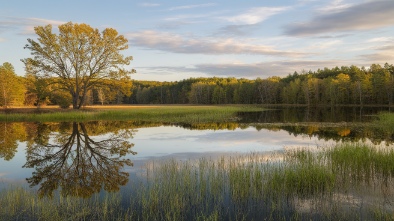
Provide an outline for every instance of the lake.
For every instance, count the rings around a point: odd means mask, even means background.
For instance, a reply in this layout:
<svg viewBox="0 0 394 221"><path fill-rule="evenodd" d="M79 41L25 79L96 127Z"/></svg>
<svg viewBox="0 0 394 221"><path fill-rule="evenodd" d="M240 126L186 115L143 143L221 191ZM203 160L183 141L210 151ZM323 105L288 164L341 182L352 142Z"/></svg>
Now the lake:
<svg viewBox="0 0 394 221"><path fill-rule="evenodd" d="M0 135L0 181L2 187L12 184L28 185L34 188L41 189L44 193L49 195L59 187L65 188L71 186L67 183L83 183L90 195L101 191L103 185L109 185L108 181L116 189L126 184L132 175L141 170L141 166L152 160L159 160L172 158L181 160L196 159L202 157L215 157L223 155L244 153L282 151L286 148L303 147L319 147L332 145L338 142L362 140L373 143L391 143L391 136L362 126L363 122L371 121L378 111L389 111L389 108L349 108L279 108L260 112L246 113L239 113L238 122L217 123L166 125L144 122L110 121L48 123L0 123L1 130Z"/></svg>
<svg viewBox="0 0 394 221"><path fill-rule="evenodd" d="M254 112L239 112L228 121L197 123L159 123L139 121L98 121L76 122L28 122L0 123L0 217L9 220L188 220L290 220L348 220L357 217L361 220L390 219L394 211L394 144L393 128L369 123L377 119L377 113L383 111L389 112L390 108L307 108L301 107L287 108L273 107L269 110Z"/></svg>

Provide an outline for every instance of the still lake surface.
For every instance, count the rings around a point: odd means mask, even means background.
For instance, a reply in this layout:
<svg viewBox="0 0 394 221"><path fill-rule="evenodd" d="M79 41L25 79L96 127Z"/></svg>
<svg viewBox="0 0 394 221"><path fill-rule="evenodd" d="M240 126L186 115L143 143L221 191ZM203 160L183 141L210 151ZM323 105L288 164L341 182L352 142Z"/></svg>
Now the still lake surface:
<svg viewBox="0 0 394 221"><path fill-rule="evenodd" d="M124 185L136 174L147 161L173 158L183 160L204 157L212 157L229 154L276 151L282 151L286 148L299 147L315 147L332 145L338 142L351 141L359 141L390 144L393 137L362 126L362 123L368 122L374 119L374 115L381 111L391 111L387 108L285 108L280 108L261 112L247 113L239 113L238 122L193 124L161 124L141 122L113 121L46 123L0 123L0 188L14 184L43 189L48 194L60 187L64 188L72 183L78 183L88 188L91 193L100 192L103 185L111 185L115 189Z"/></svg>

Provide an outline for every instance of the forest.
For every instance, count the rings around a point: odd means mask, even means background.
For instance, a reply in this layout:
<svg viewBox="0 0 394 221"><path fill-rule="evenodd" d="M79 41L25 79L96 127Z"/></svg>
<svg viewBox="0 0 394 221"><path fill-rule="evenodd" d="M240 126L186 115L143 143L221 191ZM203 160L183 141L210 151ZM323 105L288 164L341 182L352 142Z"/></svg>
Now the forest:
<svg viewBox="0 0 394 221"><path fill-rule="evenodd" d="M245 79L211 77L213 78L191 78L174 82L142 81L126 79L122 81L110 82L92 88L86 92L86 97L83 105L104 104L284 104L313 106L322 105L392 105L394 98L394 65L386 63L382 66L378 64L372 64L369 68L352 66L319 69L315 71L309 71L295 72L285 77L270 77L265 79L259 78L253 80ZM0 105L4 107L12 106L33 105L39 106L52 104L67 108L73 103L70 95L62 89L62 85L57 83L56 77L44 78L34 75L28 72L23 76L17 76L11 63L5 63L0 66Z"/></svg>

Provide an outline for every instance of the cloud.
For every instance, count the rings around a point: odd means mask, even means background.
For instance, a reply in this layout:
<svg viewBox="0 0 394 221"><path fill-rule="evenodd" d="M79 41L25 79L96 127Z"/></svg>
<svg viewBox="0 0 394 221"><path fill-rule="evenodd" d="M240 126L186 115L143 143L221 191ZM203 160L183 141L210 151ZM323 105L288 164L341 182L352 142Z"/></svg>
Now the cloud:
<svg viewBox="0 0 394 221"><path fill-rule="evenodd" d="M318 36L315 38L325 39L342 38L351 36L353 34L342 34L338 35L326 35Z"/></svg>
<svg viewBox="0 0 394 221"><path fill-rule="evenodd" d="M338 46L344 43L340 40L333 40L331 41L321 41L317 43L311 44L308 48L309 50L307 51L317 51L329 49L333 50L337 50Z"/></svg>
<svg viewBox="0 0 394 221"><path fill-rule="evenodd" d="M338 32L357 30L368 30L388 26L394 26L394 1L390 0L388 1L372 1L351 6L330 14L323 14L313 17L309 22L292 24L285 27L285 34L292 36L303 36L318 35L323 33Z"/></svg>
<svg viewBox="0 0 394 221"><path fill-rule="evenodd" d="M141 5L139 6L146 7L157 7L161 5L157 3L142 3L138 5Z"/></svg>
<svg viewBox="0 0 394 221"><path fill-rule="evenodd" d="M47 25L49 24L54 26L58 26L63 24L67 22L65 22L61 21L44 19L36 18L29 18L26 20L30 21L27 23L29 24L24 27L24 31L20 34L29 35L34 34L34 27L38 26Z"/></svg>
<svg viewBox="0 0 394 221"><path fill-rule="evenodd" d="M193 24L203 23L207 22L207 18L211 17L213 15L209 13L204 13L202 14L186 14L173 16L162 19L158 25L157 26L158 29L173 29L178 28L182 26Z"/></svg>
<svg viewBox="0 0 394 221"><path fill-rule="evenodd" d="M183 26L188 26L186 25L194 24L194 22L188 21L184 21L180 20L178 21L174 20L176 21L169 21L161 22L161 23L156 25L157 30L158 29L169 30L173 29L177 29Z"/></svg>
<svg viewBox="0 0 394 221"><path fill-rule="evenodd" d="M370 54L362 55L360 56L363 60L368 62L371 64L383 64L387 62L388 63L394 63L394 54L393 56L392 52L384 51L382 52L381 52ZM394 46L392 46L392 50L394 47Z"/></svg>
<svg viewBox="0 0 394 221"><path fill-rule="evenodd" d="M191 9L195 8L208 7L214 6L217 4L213 3L207 3L205 4L186 5L180 6L169 8L170 11L178 10Z"/></svg>
<svg viewBox="0 0 394 221"><path fill-rule="evenodd" d="M352 4L347 4L343 3L343 0L334 0L329 5L319 9L320 12L325 13L339 12L344 10L352 6Z"/></svg>
<svg viewBox="0 0 394 221"><path fill-rule="evenodd" d="M33 22L33 23L42 24L49 24L54 25L58 26L56 25L61 25L67 22L55 20L44 19L38 18L29 18L26 20Z"/></svg>
<svg viewBox="0 0 394 221"><path fill-rule="evenodd" d="M143 69L143 73L153 73L161 76L166 75L172 75L175 73L181 73L184 75L184 79L194 75L197 76L202 76L211 77L213 76L255 79L259 77L264 79L273 76L285 77L289 74L291 74L295 71L299 72L303 70L307 71L321 69L325 67L332 68L338 66L347 66L352 63L348 61L336 60L327 60L323 61L315 60L294 60L292 61L282 60L280 61L274 61L255 63L236 63L206 64L198 64L192 67L172 67L168 66L152 67L137 67L138 70ZM370 65L370 63L357 63L361 66Z"/></svg>
<svg viewBox="0 0 394 221"><path fill-rule="evenodd" d="M361 59L362 59L371 63L378 63L382 64L387 62L388 63L394 63L394 56L393 52L394 48L394 38L392 37L376 37L378 38L373 38L366 41L368 43L375 43L375 46L372 46L372 49L375 50L374 53L364 54L365 55L360 55Z"/></svg>
<svg viewBox="0 0 394 221"><path fill-rule="evenodd" d="M256 30L256 25L229 25L219 29L214 35L227 36L245 36Z"/></svg>
<svg viewBox="0 0 394 221"><path fill-rule="evenodd" d="M318 68L329 67L334 67L341 64L346 65L344 61L325 61L303 60L296 60L292 61L276 61L256 63L246 64L238 63L240 64L204 64L196 65L196 69L200 72L205 73L212 76L219 76L240 77L249 78L253 79L258 77L263 78L267 78L271 76L278 76L283 77L295 71L299 72L303 70L317 70Z"/></svg>
<svg viewBox="0 0 394 221"><path fill-rule="evenodd" d="M202 20L200 19L205 18L208 16L205 14L195 14L191 15L180 15L166 18L163 20L172 22L175 21L180 21L185 22L191 20Z"/></svg>
<svg viewBox="0 0 394 221"><path fill-rule="evenodd" d="M290 8L286 7L272 7L274 8L266 7L256 7L258 8L253 8L244 13L235 16L229 17L223 17L221 18L229 22L240 25L250 25L259 23L265 20L274 15L287 10Z"/></svg>
<svg viewBox="0 0 394 221"><path fill-rule="evenodd" d="M385 45L378 48L376 49L378 50L387 51L391 51L390 54L392 53L392 50L394 50L394 44L389 45L391 44L387 45Z"/></svg>
<svg viewBox="0 0 394 221"><path fill-rule="evenodd" d="M260 55L283 56L293 57L305 55L303 53L291 51L283 51L275 49L269 46L259 44L243 43L247 40L238 40L229 38L227 39L219 38L221 39L201 38L184 38L178 35L154 31L144 31L126 35L130 40L130 45L137 46L157 50L159 50L176 53L193 54L249 54Z"/></svg>
<svg viewBox="0 0 394 221"><path fill-rule="evenodd" d="M379 37L373 38L366 40L364 44L369 46L369 50L374 50L381 51L378 53L382 53L380 52L384 51L391 54L393 49L394 49L394 37L390 37Z"/></svg>
<svg viewBox="0 0 394 221"><path fill-rule="evenodd" d="M375 43L394 42L394 37L375 37L377 38L373 38L366 41L368 43L372 43L370 42L374 43L377 42Z"/></svg>
<svg viewBox="0 0 394 221"><path fill-rule="evenodd" d="M0 42L5 42L6 40L7 39L1 38L0 37Z"/></svg>
<svg viewBox="0 0 394 221"><path fill-rule="evenodd" d="M26 35L30 35L35 33L34 31L34 27L39 26L47 25L50 24L54 26L58 26L67 22L62 21L45 19L39 18L17 18L11 17L5 20L0 20L0 28L1 32L3 32L13 30L19 30L19 34Z"/></svg>

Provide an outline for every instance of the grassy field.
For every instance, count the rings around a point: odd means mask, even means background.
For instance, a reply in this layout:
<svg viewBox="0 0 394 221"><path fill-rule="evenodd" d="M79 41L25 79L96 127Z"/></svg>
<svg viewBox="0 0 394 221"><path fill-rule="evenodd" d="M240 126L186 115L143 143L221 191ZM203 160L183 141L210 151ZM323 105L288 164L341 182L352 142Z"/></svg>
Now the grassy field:
<svg viewBox="0 0 394 221"><path fill-rule="evenodd" d="M357 143L345 143L334 146L317 149L298 148L275 153L253 153L245 155L225 156L213 159L205 158L184 161L172 160L151 162L146 165L142 173L119 192L97 195L89 199L81 199L56 195L52 198L40 198L31 190L15 187L11 187L0 192L0 217L6 220L176 220L359 220L392 220L394 209L393 203L394 189L394 148Z"/></svg>
<svg viewBox="0 0 394 221"><path fill-rule="evenodd" d="M237 121L237 112L248 111L262 111L263 109L259 107L250 105L237 105L215 106L201 106L179 105L164 105L162 106L98 106L86 107L81 110L64 110L54 107L47 107L39 110L34 108L16 108L4 110L0 114L0 121L7 122L48 122L71 121L113 120L125 120L170 123L193 123L216 122L222 122Z"/></svg>

